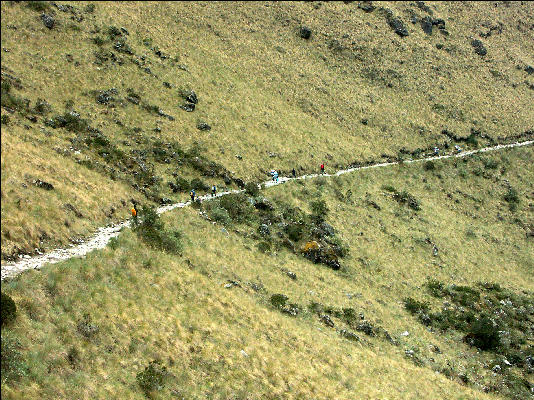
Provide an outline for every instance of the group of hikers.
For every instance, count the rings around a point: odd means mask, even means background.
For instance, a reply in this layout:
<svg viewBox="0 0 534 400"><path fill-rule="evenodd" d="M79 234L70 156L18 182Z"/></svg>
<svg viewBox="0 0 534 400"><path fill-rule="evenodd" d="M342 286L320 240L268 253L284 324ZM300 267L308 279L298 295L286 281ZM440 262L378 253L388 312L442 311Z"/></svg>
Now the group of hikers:
<svg viewBox="0 0 534 400"><path fill-rule="evenodd" d="M272 181L278 183L279 181L279 172L273 169L270 173ZM131 210L132 216L136 222L137 220L137 214L138 214L136 202L133 202L134 206ZM191 203L195 202L196 193L193 188L190 192ZM215 197L217 192L217 188L214 184L211 189L211 196ZM325 167L324 163L321 163L320 168L321 174L325 174ZM439 156L440 149L436 146L434 149L434 155ZM462 151L461 146L455 145L455 149L458 154ZM296 171L294 167L291 172L293 178L296 178Z"/></svg>

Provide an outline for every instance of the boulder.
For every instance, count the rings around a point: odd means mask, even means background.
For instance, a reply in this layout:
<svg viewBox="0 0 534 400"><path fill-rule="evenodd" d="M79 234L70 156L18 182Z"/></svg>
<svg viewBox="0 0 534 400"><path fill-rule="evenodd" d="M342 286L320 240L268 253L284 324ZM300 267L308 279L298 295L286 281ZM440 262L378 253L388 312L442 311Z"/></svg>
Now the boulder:
<svg viewBox="0 0 534 400"><path fill-rule="evenodd" d="M312 32L310 28L303 26L300 29L299 34L301 38L305 39L309 39L311 36L311 34Z"/></svg>
<svg viewBox="0 0 534 400"><path fill-rule="evenodd" d="M41 13L41 19L43 23L48 29L52 29L55 25L55 19L51 16L47 14L43 13L42 15Z"/></svg>
<svg viewBox="0 0 534 400"><path fill-rule="evenodd" d="M395 33L402 37L408 36L410 34L409 33L403 23L399 18L395 18L393 17L388 19L388 23Z"/></svg>
<svg viewBox="0 0 534 400"><path fill-rule="evenodd" d="M374 11L375 7L372 3L372 1L361 1L363 2L359 2L358 7L359 8L363 10L365 12L370 12Z"/></svg>
<svg viewBox="0 0 534 400"><path fill-rule="evenodd" d="M428 35L431 35L432 33L433 25L433 21L431 17L427 16L421 20L421 27L424 32Z"/></svg>
<svg viewBox="0 0 534 400"><path fill-rule="evenodd" d="M475 53L481 56L485 56L487 53L487 51L484 45L481 41L477 39L473 39L471 42L471 44L473 47L475 51Z"/></svg>

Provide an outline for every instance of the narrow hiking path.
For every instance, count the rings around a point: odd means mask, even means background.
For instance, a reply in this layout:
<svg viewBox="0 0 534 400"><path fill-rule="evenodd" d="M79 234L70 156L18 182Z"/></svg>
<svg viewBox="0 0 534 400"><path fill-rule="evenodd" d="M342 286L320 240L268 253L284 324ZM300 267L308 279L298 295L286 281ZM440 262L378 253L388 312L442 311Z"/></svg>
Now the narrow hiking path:
<svg viewBox="0 0 534 400"><path fill-rule="evenodd" d="M95 234L85 242L65 249L57 249L45 254L32 257L28 255L22 256L20 260L15 262L7 263L1 266L1 281L9 277L13 277L28 269L39 269L44 265L48 263L52 264L75 257L82 257L91 251L104 248L111 239L119 235L122 229L130 226L130 220L125 221L108 227L99 228ZM457 153L402 161L406 164L452 158L461 158L480 153L488 152L530 145L534 144L534 140L505 144ZM339 176L344 174L367 169L384 167L401 164L399 161L395 161L350 168L344 170L340 170L333 174L315 174L305 175L293 178L287 177L280 177L277 182L270 180L261 184L266 188L282 184L292 180L311 179L322 176L327 177ZM182 208L190 205L191 201L162 206L157 209L158 215L177 208ZM233 193L243 192L245 189L238 189L219 193L215 196L207 195L197 197L202 201L206 201Z"/></svg>

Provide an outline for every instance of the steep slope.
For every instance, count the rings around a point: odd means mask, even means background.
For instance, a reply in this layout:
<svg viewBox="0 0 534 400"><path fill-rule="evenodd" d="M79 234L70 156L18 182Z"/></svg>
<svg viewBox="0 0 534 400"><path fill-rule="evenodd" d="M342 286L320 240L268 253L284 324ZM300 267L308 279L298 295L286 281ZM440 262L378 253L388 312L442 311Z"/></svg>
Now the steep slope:
<svg viewBox="0 0 534 400"><path fill-rule="evenodd" d="M231 187L244 181L263 179L268 169L312 171L323 161L330 168L370 159L393 158L461 142L462 147L501 142L517 136L531 137L534 120L532 109L533 6L528 2L440 2L322 3L192 2L166 3L2 2L2 259L70 242L105 222L127 217L130 199L156 202L181 200L192 185L201 191L212 184ZM392 28L399 19L409 35L401 38ZM185 99L198 100L192 113L179 107L189 103ZM312 32L308 40L301 36L303 25ZM39 181L50 183L55 189L45 191ZM29 157L42 168L37 173Z"/></svg>
<svg viewBox="0 0 534 400"><path fill-rule="evenodd" d="M144 398L143 387L152 398L224 399L305 398L332 399L365 398L528 398L533 387L531 357L534 320L532 214L533 148L529 147L473 157L365 170L335 178L291 182L265 190L262 195L237 197L226 203L205 203L200 210L185 207L164 215L166 225L182 230L184 247L181 256L155 250L128 229L102 251L22 275L3 283L3 289L18 305L18 316L2 333L2 345L11 352L10 381L2 382L2 395L11 398ZM498 346L482 350L468 340L475 326L462 318L472 312L477 316L489 311L500 329ZM338 270L305 259L308 227L317 240L345 247ZM427 322L423 314L410 315L409 310L427 304ZM289 227L302 224L301 235Z"/></svg>

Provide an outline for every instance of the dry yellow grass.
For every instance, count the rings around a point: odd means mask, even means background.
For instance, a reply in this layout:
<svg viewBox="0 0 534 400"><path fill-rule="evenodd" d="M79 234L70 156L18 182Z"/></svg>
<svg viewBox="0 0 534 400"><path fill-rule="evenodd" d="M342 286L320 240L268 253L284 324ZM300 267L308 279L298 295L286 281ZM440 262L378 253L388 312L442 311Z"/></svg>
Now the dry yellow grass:
<svg viewBox="0 0 534 400"><path fill-rule="evenodd" d="M447 140L440 130L445 128L465 138L473 127L495 139L519 134L534 127L534 116L531 105L533 79L523 69L533 63L534 48L528 28L533 14L532 4L514 2L495 6L491 3L428 2L435 18L444 18L450 36L443 36L435 28L432 36L425 35L419 25L408 22L412 12L419 18L427 14L408 2L380 2L373 13L364 13L355 3L275 2L97 2L93 13L83 12L87 2L58 2L76 7L76 16L83 16L81 23L71 19L71 14L51 7L59 24L50 31L40 21L39 14L21 4L2 2L2 69L20 79L23 88L14 92L35 104L38 98L46 99L59 114L67 101L123 151L135 149L129 129L140 128L142 137L179 142L185 149L198 141L208 158L219 162L245 180L258 179L272 168L289 171L294 167L309 171L325 161L328 169L362 159L377 158L384 154L395 156L400 149L426 148ZM130 32L126 39L137 56L116 53L123 65L109 61L95 65L95 54L102 49L91 41L97 37L106 39L109 26L124 27ZM123 99L128 88L134 89L148 103L175 117L174 121L155 116L125 101L126 106L108 107L97 103L89 91L116 88ZM13 114L9 126L2 125L3 139L19 135L25 125L30 125L28 136L39 136L42 120L34 124ZM400 39L388 26L380 7L390 9L406 23L411 35ZM181 88L193 88L201 99L193 114L177 108L183 103L177 92ZM484 41L489 53L483 58L475 54L469 40L501 24L502 32L495 31ZM64 159L52 151L52 144L67 148L74 135L61 129L52 131L57 140L43 143L52 158ZM166 182L178 165L155 165L155 172ZM60 232L47 232L62 244L79 231ZM142 42L147 39L170 58L161 60ZM28 217L23 233L33 239L38 228ZM309 26L313 32L308 42L297 35L301 25ZM115 186L107 175L102 175L99 186L111 192ZM50 214L36 216L62 226L63 219ZM213 130L202 133L195 128L199 121L209 122ZM143 55L152 76L133 63ZM77 173L90 176L88 168L77 166ZM10 170L2 170L3 179L13 180ZM22 249L34 248L39 244L31 239ZM111 41L101 46L104 52L113 50ZM3 240L10 249L18 245L3 236ZM97 208L107 208L109 201L102 199ZM169 188L164 185L162 195L171 196ZM20 229L7 220L8 230ZM164 88L163 81L172 84L172 89ZM105 218L100 213L93 226ZM24 164L12 153L13 162ZM81 197L93 197L89 190ZM82 213L92 212L80 205ZM121 189L121 197L130 191ZM7 206L11 198L1 200Z"/></svg>
<svg viewBox="0 0 534 400"><path fill-rule="evenodd" d="M428 276L444 282L472 286L478 281L491 281L518 292L534 288L532 256L534 245L518 221L529 222L533 149L529 147L471 159L438 161L433 171L425 171L421 163L364 171L324 182L288 183L263 192L274 202L284 201L307 209L310 199L325 198L331 211L328 220L351 249L340 272L310 262L285 250L269 255L256 251L256 241L244 234L254 227L238 226L225 233L220 225L204 220L191 208L176 210L163 216L167 225L178 228L185 234L183 256L174 256L150 250L127 229L112 246L89 254L86 259L75 259L26 273L2 284L19 306L20 316L9 330L20 338L30 372L17 383L2 385L2 396L9 398L144 398L134 378L152 359L160 359L170 372L164 389L153 394L155 398L272 399L410 399L415 398L494 399L503 397L463 385L458 377L451 379L436 373L452 367L455 374L466 373L476 384L491 385L496 378L480 365L493 357L467 346L456 333L431 333L403 308L402 299L407 296L429 299L422 287ZM273 309L268 301L272 293L282 293L305 308L312 300L337 307L352 307L370 321L384 328L401 343L397 348L381 338L366 337L362 344L343 339L336 330L324 326L314 314L304 312L294 319ZM408 191L420 201L421 210L416 213L392 200L381 187L389 184ZM519 192L520 204L513 214L502 199L504 178ZM100 329L92 339L85 339L76 328L86 312ZM404 354L405 349L415 349L426 365L418 368ZM440 249L436 258L424 240L428 236ZM68 355L72 348L78 349L78 358L70 365ZM498 169L484 169L486 160L496 161ZM297 280L290 280L281 269L295 271ZM238 281L240 286L224 287L228 280ZM382 209L371 208L366 201L375 201ZM441 354L432 353L431 344L440 347ZM252 284L262 284L265 290L255 291ZM353 196L338 196L350 189ZM480 167L486 176L477 175ZM409 336L399 335L407 329Z"/></svg>

